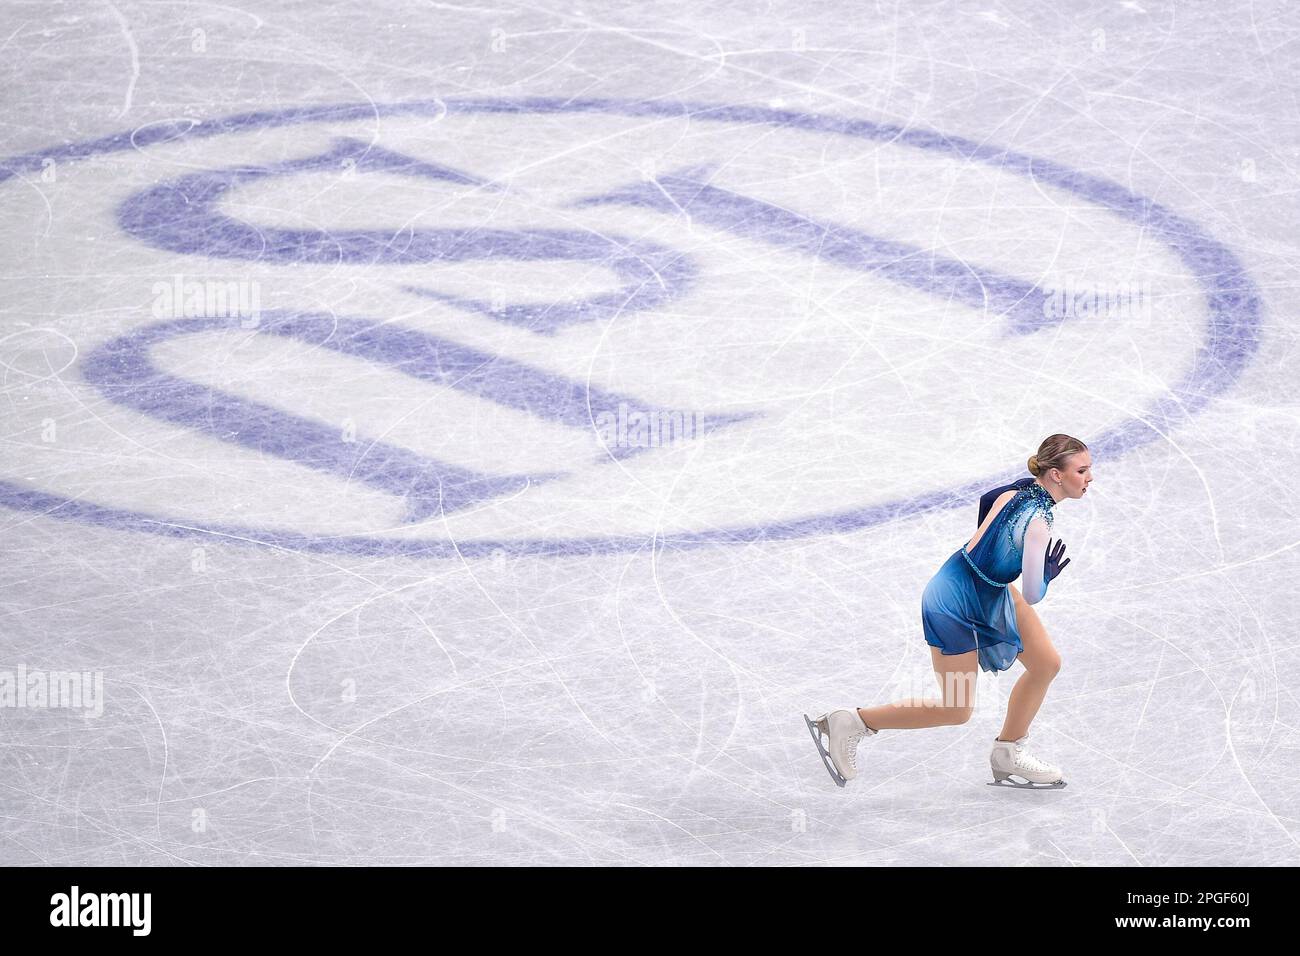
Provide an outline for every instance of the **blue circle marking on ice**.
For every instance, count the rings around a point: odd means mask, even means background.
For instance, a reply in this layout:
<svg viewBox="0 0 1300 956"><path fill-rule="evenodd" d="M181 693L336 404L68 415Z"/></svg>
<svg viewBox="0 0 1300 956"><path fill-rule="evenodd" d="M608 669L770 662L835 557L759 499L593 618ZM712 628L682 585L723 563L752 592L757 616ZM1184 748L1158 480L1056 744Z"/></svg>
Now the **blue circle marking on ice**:
<svg viewBox="0 0 1300 956"><path fill-rule="evenodd" d="M1174 251L1197 279L1207 305L1207 330L1188 371L1147 412L1110 427L1088 443L1096 456L1110 458L1155 439L1192 416L1235 382L1258 347L1261 307L1258 290L1236 257L1195 223L1115 183L1049 161L933 131L783 110L690 103L525 98L318 106L241 114L204 122L159 123L97 139L0 160L0 181L40 170L49 160L71 162L168 143L301 124L457 114L603 114L633 117L690 117L692 121L773 126L898 144L1008 171L1065 190L1144 229ZM181 521L48 493L0 480L0 505L54 517L175 537L237 541L293 550L376 556L474 557L501 554L563 555L752 542L846 532L952 505L1012 476L1000 473L955 488L873 505L765 523L689 532L516 540L407 539L265 530L221 522ZM241 235L239 222L222 219L219 230L186 228L213 225L215 198L241 177L272 175L270 166L198 173L187 182L186 197L203 199L181 210L167 205L169 184L135 195L120 210L119 223L127 234L163 249L222 257L317 261L384 261L377 234L258 229L256 236ZM771 206L763 208L765 230L775 229L788 250L812 248L828 260L857 266L866 255L872 268L903 284L1004 312L1014 329L1032 330L1038 320L1032 285L930 257L919 267L902 245L859 235L828 242L825 226ZM579 234L550 234L540 231L495 236L515 257L601 259L628 283L621 292L541 312L524 307L491 310L494 317L549 334L565 324L655 306L690 286L691 263L661 247L645 246L634 256L611 258L608 247ZM249 404L182 380L166 378L147 362L148 345L168 337L215 328L220 323L188 322L151 325L101 346L83 361L83 374L111 397L156 417L201 427L193 408L237 418ZM445 467L388 448L382 464L365 473L380 488L425 489L411 498L416 518L456 504L446 490L459 489L465 502L493 496L550 476L488 476ZM646 206L692 202L691 214L711 225L737 230L755 204L678 172L657 179L654 189L632 189L590 201ZM358 324L352 339L362 357L392 364L396 352L433 348L441 357L422 370L433 378L447 373L444 362L472 365L483 357L418 333ZM504 404L531 402L540 389L557 421L573 425L580 408L562 380L518 365L500 381L524 382L533 393L514 396L493 381L477 381L480 394ZM351 149L358 161L455 181L462 174L368 147L341 138L331 153L298 163L332 163ZM464 237L426 234L403 250L401 262L466 257ZM275 430L288 444L272 451L289 459L326 444L311 422L286 416ZM277 312L266 330L309 339L321 331L319 316ZM665 281L638 302L626 291L646 286L636 280L648 257ZM464 308L488 311L484 303L446 297ZM355 469L357 463L339 459L325 468ZM622 397L604 393L610 408ZM580 407L591 409L589 392Z"/></svg>

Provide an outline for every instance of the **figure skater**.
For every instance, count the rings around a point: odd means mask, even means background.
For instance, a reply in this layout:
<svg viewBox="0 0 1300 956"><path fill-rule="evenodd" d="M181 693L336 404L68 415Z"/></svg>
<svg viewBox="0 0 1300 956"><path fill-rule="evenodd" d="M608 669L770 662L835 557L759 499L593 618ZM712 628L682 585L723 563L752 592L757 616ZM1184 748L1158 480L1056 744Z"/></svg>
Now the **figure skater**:
<svg viewBox="0 0 1300 956"><path fill-rule="evenodd" d="M889 728L904 729L963 724L972 716L978 667L995 673L1007 670L1018 658L1026 669L1012 689L1001 734L995 740L990 759L995 785L1054 790L1066 786L1061 770L1034 756L1026 748L1029 727L1060 667L1060 657L1032 606L1042 600L1050 583L1069 562L1062 540L1052 546L1052 507L1066 498L1082 498L1092 479L1090 453L1080 440L1056 433L1042 442L1036 454L1028 459L1029 477L992 490L981 496L976 535L946 561L923 590L921 622L943 698L912 699L875 707L831 710L814 721L803 715L828 771L840 788L857 775L857 746L862 739ZM1011 583L1023 575L1024 595Z"/></svg>

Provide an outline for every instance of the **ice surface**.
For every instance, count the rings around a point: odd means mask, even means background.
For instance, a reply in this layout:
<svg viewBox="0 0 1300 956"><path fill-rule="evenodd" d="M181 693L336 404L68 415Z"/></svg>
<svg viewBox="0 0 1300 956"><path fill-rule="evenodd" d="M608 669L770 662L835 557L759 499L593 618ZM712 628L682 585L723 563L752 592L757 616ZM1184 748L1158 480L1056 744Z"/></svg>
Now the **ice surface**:
<svg viewBox="0 0 1300 956"><path fill-rule="evenodd" d="M1282 3L708 4L30 4L3 7L0 346L0 862L7 864L716 864L1297 865L1298 643L1291 629L1300 527L1290 476L1300 463L1295 334L1298 12ZM1025 459L1053 431L1090 443L1096 483L1055 513L1072 562L1037 609L1065 663L1031 729L1034 750L1066 770L1066 790L1029 794L989 788L988 753L1019 670L981 680L976 715L964 726L887 731L862 743L862 775L841 791L828 781L800 715L936 693L918 614L925 582L973 530L979 493L1023 473ZM36 695L85 678L77 707Z"/></svg>

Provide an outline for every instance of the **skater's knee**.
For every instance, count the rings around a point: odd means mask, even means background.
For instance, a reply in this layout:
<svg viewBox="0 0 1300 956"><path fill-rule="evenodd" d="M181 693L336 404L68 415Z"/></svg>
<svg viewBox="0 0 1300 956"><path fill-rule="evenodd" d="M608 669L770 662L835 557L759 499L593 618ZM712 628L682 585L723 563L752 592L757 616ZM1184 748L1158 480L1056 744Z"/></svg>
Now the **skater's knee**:
<svg viewBox="0 0 1300 956"><path fill-rule="evenodd" d="M1058 675L1062 666L1062 660L1059 654L1054 651L1048 654L1036 655L1027 668L1033 674L1050 680Z"/></svg>
<svg viewBox="0 0 1300 956"><path fill-rule="evenodd" d="M966 724L970 719L973 713L973 706L951 706L945 708L949 718L949 724L954 725Z"/></svg>

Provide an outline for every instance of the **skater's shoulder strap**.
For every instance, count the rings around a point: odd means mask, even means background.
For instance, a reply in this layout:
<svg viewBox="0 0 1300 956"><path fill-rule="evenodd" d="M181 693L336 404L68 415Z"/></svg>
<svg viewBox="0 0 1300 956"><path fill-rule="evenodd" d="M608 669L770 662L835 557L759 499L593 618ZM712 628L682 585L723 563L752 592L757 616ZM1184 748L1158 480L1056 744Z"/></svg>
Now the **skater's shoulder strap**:
<svg viewBox="0 0 1300 956"><path fill-rule="evenodd" d="M979 504L979 514L977 522L977 528L983 525L984 520L992 506L999 497L1008 491L1015 490L1019 491L1035 481L1032 476L1026 476L1011 483L995 488L981 496Z"/></svg>
<svg viewBox="0 0 1300 956"><path fill-rule="evenodd" d="M966 544L966 550L971 551L975 549L996 522L1017 492L1011 487L996 490L1002 493L991 500L985 506L982 502L981 509L982 518L976 533ZM992 507L1001 500L1001 505L996 512L992 512Z"/></svg>

